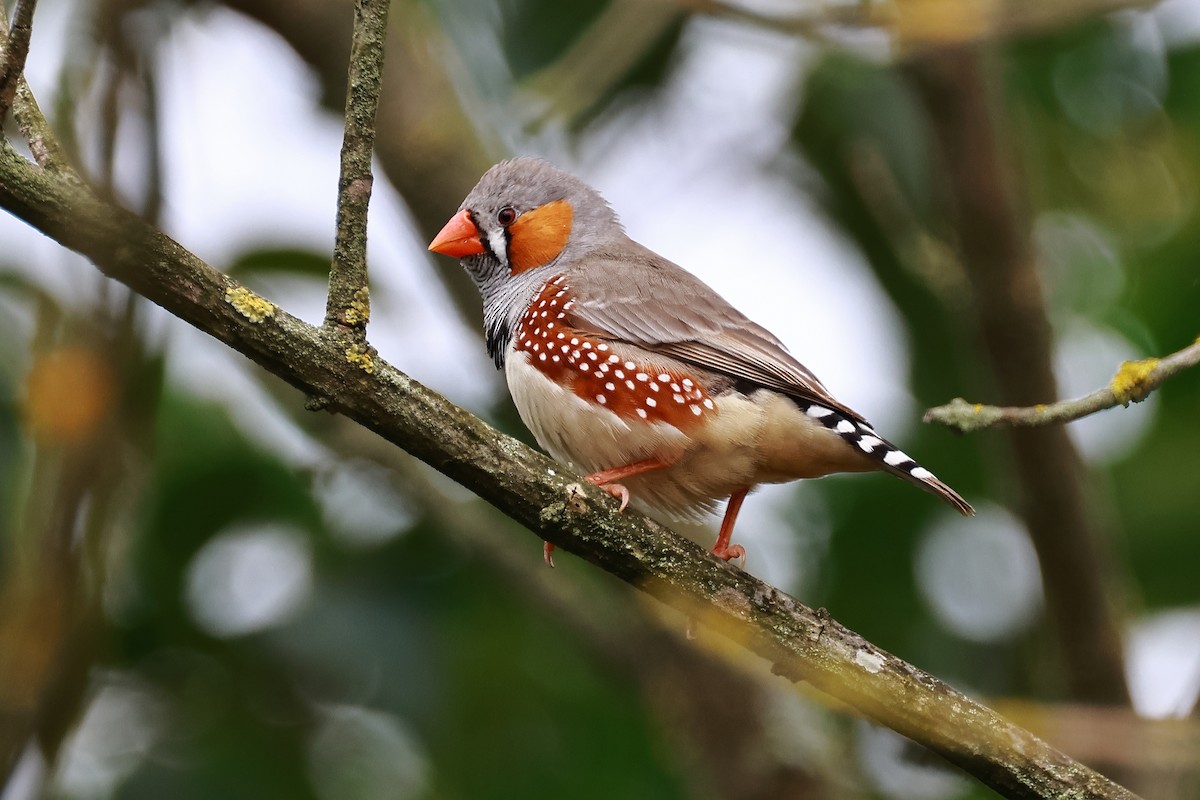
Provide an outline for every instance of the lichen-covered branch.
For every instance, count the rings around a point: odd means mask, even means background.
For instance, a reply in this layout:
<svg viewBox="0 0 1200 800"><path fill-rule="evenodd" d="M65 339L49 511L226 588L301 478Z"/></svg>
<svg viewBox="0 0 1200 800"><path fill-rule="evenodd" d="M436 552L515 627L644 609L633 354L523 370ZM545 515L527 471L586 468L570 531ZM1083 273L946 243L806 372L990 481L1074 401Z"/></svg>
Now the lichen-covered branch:
<svg viewBox="0 0 1200 800"><path fill-rule="evenodd" d="M371 163L384 59L389 0L356 0L347 86L344 136L341 154L335 246L331 267L325 324L353 332L357 338L365 340L365 328L369 318L369 298L367 278L367 213L373 182Z"/></svg>
<svg viewBox="0 0 1200 800"><path fill-rule="evenodd" d="M700 547L634 512L617 514L611 497L548 458L494 429L379 359L352 358L343 335L307 324L247 290L135 215L105 202L79 181L32 166L6 142L0 142L0 206L69 248L86 256L103 272L249 358L333 411L345 415L461 483L544 539L677 608L771 662L776 673L811 685L944 757L1008 798L1079 796L1128 800L1133 795L930 675L875 647L819 610L815 611L754 577L716 559Z"/></svg>
<svg viewBox="0 0 1200 800"><path fill-rule="evenodd" d="M1140 402L1169 378L1190 367L1200 364L1200 337L1194 343L1166 357L1123 362L1107 386L1075 399L1034 406L997 406L974 403L958 398L944 405L928 409L923 421L944 425L965 433L992 427L1035 427L1068 422L1120 405L1126 407L1132 402Z"/></svg>
<svg viewBox="0 0 1200 800"><path fill-rule="evenodd" d="M14 13L13 23L9 32L0 31L0 38L4 39L0 57L0 126L2 124L13 104L17 89L23 75L26 60L28 55L32 28L32 21L36 0L18 0ZM0 16L3 16L3 6L0 4Z"/></svg>

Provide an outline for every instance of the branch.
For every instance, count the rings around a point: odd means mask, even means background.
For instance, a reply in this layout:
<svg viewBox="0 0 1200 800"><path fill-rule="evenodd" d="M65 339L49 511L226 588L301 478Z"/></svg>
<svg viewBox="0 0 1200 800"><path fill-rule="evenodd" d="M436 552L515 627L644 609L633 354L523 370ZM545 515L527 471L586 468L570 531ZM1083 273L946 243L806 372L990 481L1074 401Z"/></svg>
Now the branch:
<svg viewBox="0 0 1200 800"><path fill-rule="evenodd" d="M800 14L778 15L760 12L727 0L673 0L676 4L693 13L733 20L785 34L824 40L827 28L881 28L893 34L907 55L927 48L1021 37L1060 29L1095 16L1152 5L1159 0L1060 0L1050 3L1039 0L1002 0L992 3L967 2L926 4L864 0L855 3L820 3Z"/></svg>
<svg viewBox="0 0 1200 800"><path fill-rule="evenodd" d="M32 14L37 0L19 3L14 15L14 28L10 37L8 22L4 13L0 13L0 37L5 43L0 66L0 140L3 139L3 120L11 106L20 130L38 164L49 169L67 172L71 170L65 151L54 135L33 96L23 75L32 25Z"/></svg>
<svg viewBox="0 0 1200 800"><path fill-rule="evenodd" d="M772 663L775 673L810 684L944 757L1008 798L1042 798L1068 795L1127 800L1135 796L932 676L883 651L836 622L744 572L711 557L704 549L635 512L613 513L613 498L548 458L492 428L383 361L347 350L345 338L302 322L209 266L176 242L127 211L104 202L82 183L36 168L0 140L0 205L52 238L91 259L101 271L246 356L310 396L402 448L473 491L541 537L694 617Z"/></svg>
<svg viewBox="0 0 1200 800"><path fill-rule="evenodd" d="M1045 310L1034 256L1029 245L1029 225L1018 199L1025 193L994 104L998 93L978 48L941 48L910 64L908 74L926 109L943 173L947 212L971 288L986 360L1004 404L1032 406L1057 390L1052 366L1053 332ZM1083 495L1083 465L1063 427L1009 431L1013 475L1020 492L1020 513L1037 552L1046 592L1047 617L1055 629L1066 692L1072 700L1102 704L1129 705L1121 638L1111 598L1110 557Z"/></svg>
<svg viewBox="0 0 1200 800"><path fill-rule="evenodd" d="M325 327L340 326L351 331L365 343L365 329L369 316L366 251L367 245L367 213L373 182L371 163L385 49L389 0L356 0L345 106L345 130L341 156L335 247L331 265Z"/></svg>
<svg viewBox="0 0 1200 800"><path fill-rule="evenodd" d="M0 126L12 107L19 83L22 78L29 49L31 34L33 13L37 0L18 0L15 10L11 31L7 33L0 59ZM4 16L2 3L0 5L0 17Z"/></svg>
<svg viewBox="0 0 1200 800"><path fill-rule="evenodd" d="M1123 362L1107 386L1082 397L1046 405L1024 406L996 406L970 403L958 397L949 403L926 410L924 422L941 424L965 433L992 427L1035 427L1068 422L1120 405L1126 407L1132 402L1140 402L1169 378L1190 367L1200 364L1200 337L1194 343L1166 357Z"/></svg>

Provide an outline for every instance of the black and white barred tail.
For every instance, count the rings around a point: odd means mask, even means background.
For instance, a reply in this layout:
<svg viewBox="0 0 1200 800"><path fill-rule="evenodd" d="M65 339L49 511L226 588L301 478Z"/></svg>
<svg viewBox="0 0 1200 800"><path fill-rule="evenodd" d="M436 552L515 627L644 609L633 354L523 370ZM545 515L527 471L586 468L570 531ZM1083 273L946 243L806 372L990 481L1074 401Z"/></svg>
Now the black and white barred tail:
<svg viewBox="0 0 1200 800"><path fill-rule="evenodd" d="M926 491L939 497L965 516L975 515L973 507L955 491L908 455L878 434L866 423L849 417L831 408L818 404L810 404L804 410L805 414L839 435L850 445L860 450L879 462L881 469L912 483Z"/></svg>

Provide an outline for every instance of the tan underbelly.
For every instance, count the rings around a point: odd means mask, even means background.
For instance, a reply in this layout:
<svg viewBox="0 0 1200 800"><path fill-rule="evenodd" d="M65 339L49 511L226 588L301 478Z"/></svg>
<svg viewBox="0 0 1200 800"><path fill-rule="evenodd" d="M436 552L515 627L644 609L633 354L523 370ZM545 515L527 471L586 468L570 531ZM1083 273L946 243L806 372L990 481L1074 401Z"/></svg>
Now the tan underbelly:
<svg viewBox="0 0 1200 800"><path fill-rule="evenodd" d="M671 466L621 480L630 492L632 503L647 511L679 519L698 519L713 509L717 502L742 489L759 484L817 477L839 471L863 471L877 468L871 459L850 446L835 433L805 415L791 399L763 389L748 396L733 392L715 398L716 411L685 431L665 423L623 419L607 409L587 402L550 380L530 364L527 355L513 352L506 362L506 375L517 410L538 441L552 456L589 474L651 458L673 461Z"/></svg>

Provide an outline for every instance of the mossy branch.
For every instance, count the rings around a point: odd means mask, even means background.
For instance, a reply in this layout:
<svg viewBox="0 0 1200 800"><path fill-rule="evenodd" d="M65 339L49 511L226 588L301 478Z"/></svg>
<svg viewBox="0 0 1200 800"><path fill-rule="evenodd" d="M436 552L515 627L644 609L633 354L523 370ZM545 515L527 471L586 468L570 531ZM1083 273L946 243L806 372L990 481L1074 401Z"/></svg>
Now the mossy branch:
<svg viewBox="0 0 1200 800"><path fill-rule="evenodd" d="M774 672L794 681L804 681L949 760L1008 798L1081 796L1127 800L1135 796L939 680L875 646L831 619L824 611L812 609L635 512L616 514L613 498L546 457L494 429L380 359L348 353L344 335L307 324L241 286L132 213L109 204L73 177L36 168L5 142L0 142L0 206L69 248L86 256L103 272L249 358L333 411L345 415L459 482L538 535L691 616L772 663Z"/></svg>
<svg viewBox="0 0 1200 800"><path fill-rule="evenodd" d="M325 326L338 326L363 342L370 311L367 277L367 212L373 185L371 165L384 59L389 0L356 0L347 86L344 133L341 155L335 245L330 274Z"/></svg>
<svg viewBox="0 0 1200 800"><path fill-rule="evenodd" d="M1076 399L1026 407L1015 406L1005 407L972 403L960 398L926 411L923 421L944 425L965 433L992 427L1035 427L1068 422L1120 405L1126 407L1132 402L1140 402L1169 378L1190 367L1200 364L1200 337L1194 343L1166 357L1123 362L1107 386Z"/></svg>

